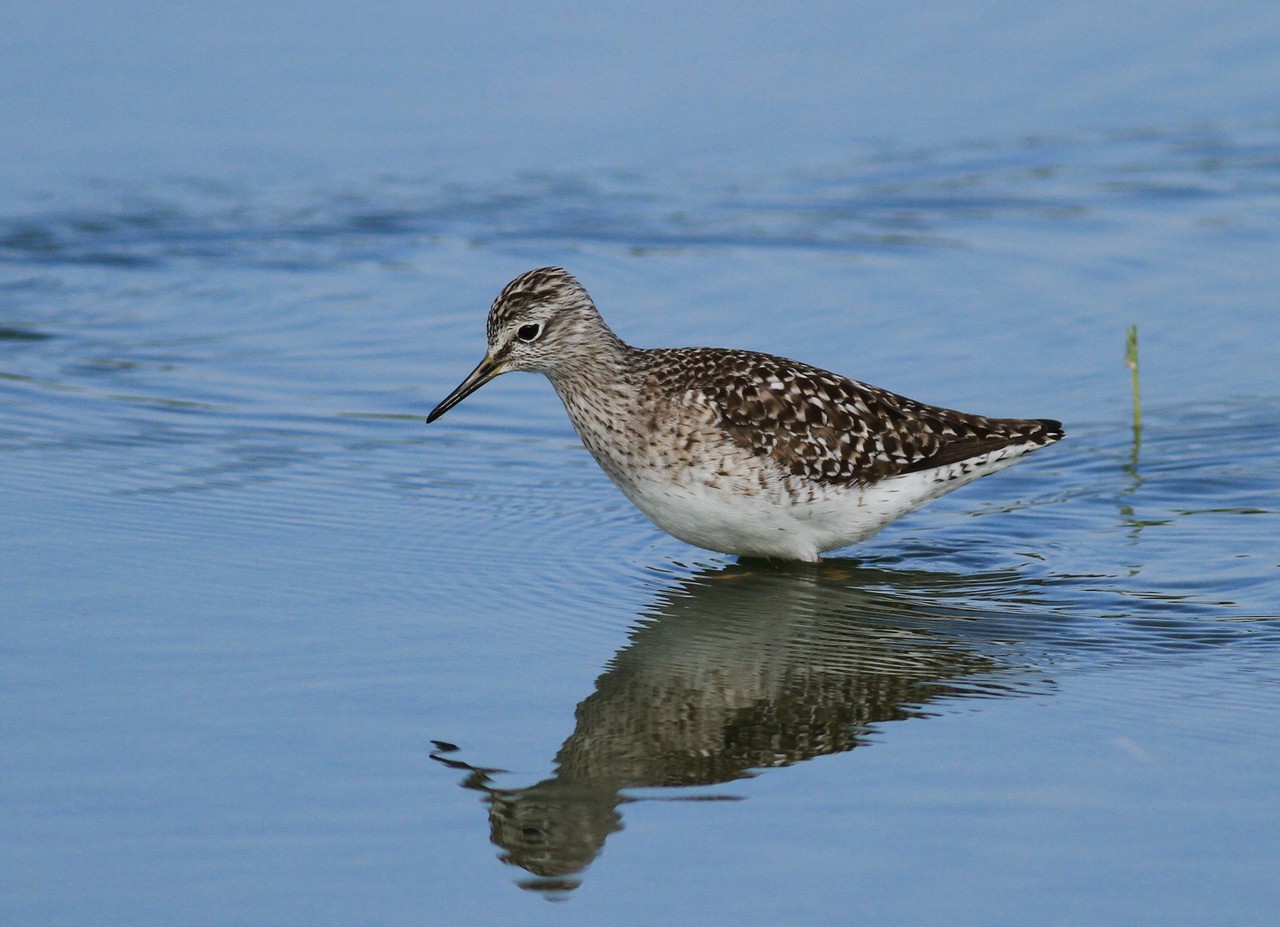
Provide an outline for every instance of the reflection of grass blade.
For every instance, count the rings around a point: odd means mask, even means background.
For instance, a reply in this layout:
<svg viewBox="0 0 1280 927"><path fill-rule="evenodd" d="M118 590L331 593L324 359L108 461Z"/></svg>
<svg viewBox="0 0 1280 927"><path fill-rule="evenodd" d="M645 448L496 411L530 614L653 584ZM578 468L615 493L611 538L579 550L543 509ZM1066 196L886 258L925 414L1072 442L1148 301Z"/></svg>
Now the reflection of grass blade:
<svg viewBox="0 0 1280 927"><path fill-rule="evenodd" d="M1132 386L1133 408L1134 448L1135 454L1140 440L1141 426L1141 415L1139 373L1138 350L1138 333L1136 324L1129 326L1127 332L1125 358L1125 363L1131 372Z"/></svg>

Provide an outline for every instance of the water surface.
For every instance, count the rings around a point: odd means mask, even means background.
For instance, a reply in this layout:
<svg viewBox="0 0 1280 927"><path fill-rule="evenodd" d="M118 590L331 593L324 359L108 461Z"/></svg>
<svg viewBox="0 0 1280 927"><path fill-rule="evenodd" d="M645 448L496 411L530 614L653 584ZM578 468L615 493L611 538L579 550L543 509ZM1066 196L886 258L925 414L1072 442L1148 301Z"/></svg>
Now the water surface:
<svg viewBox="0 0 1280 927"><path fill-rule="evenodd" d="M907 53L899 84L876 83L891 115L860 110L875 131L838 130L817 103L857 105L866 68L811 31L787 88L812 95L814 109L770 103L790 141L726 112L711 88L676 122L650 122L651 148L605 132L572 157L551 136L606 112L597 100L567 96L562 121L530 134L530 156L473 156L492 119L465 90L421 106L456 132L405 148L410 96L375 93L417 50L327 18L243 46L234 27L209 25L203 46L176 27L170 53L197 47L191 77L168 88L146 79L165 57L102 65L171 139L103 137L86 102L80 127L26 114L0 210L0 822L0 907L5 923L921 923L1265 923L1280 901L1272 871L1280 833L1280 582L1276 275L1280 210L1280 124L1255 89L1275 58L1271 9L1216 14L1210 29L1192 7L1102 28L1071 4L967 25L1007 52L981 60L933 55L963 24L939 13ZM594 467L543 379L505 376L428 428L422 417L480 358L485 308L510 276L548 262L570 267L620 334L636 344L721 344L792 355L922 399L991 414L1060 417L1070 438L813 567L742 562L685 546L649 525ZM388 62L345 90L369 110L321 133L311 52L357 32L358 60ZM63 26L33 13L8 31L29 100L49 102L91 82L91 61L42 72L38 52ZM293 112L248 107L192 142L179 97L220 98L271 73ZM1140 326L1143 417L1137 432L1122 352L1126 325ZM1065 76L1076 97L1022 83L1017 49L1044 47L1041 73ZM972 132L927 116L999 85ZM723 58L774 25L747 12L715 45ZM208 83L223 48L241 48L243 70L230 85ZM638 32L608 73L624 84L644 46ZM474 40L470 54L498 69L511 45ZM857 24L882 38L911 32L891 17ZM599 46L619 22L574 21ZM417 15L401 10L370 33L385 36ZM480 26L450 13L440 36ZM114 47L105 25L84 55ZM556 85L580 86L566 58Z"/></svg>

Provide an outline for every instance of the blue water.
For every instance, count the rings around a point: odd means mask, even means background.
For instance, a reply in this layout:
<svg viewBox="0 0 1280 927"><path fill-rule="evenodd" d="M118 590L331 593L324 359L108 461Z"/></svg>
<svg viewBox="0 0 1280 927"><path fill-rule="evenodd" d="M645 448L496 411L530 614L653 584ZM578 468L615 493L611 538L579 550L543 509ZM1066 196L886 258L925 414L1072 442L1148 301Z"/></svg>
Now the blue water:
<svg viewBox="0 0 1280 927"><path fill-rule="evenodd" d="M0 922L11 924L885 923L1262 924L1280 905L1280 480L1277 271L1280 264L1280 9L1271 4L1136 4L1114 12L1072 3L815 7L661 6L626 12L573 4L317 9L305 4L7 6L0 17L0 672ZM428 428L422 417L480 358L487 305L515 273L551 262L575 272L619 334L636 344L722 344L794 356L928 401L990 414L1060 417L1070 437L811 568L739 563L663 536L621 497L581 448L545 380L504 376ZM1135 323L1140 335L1142 423L1136 432L1123 335Z"/></svg>

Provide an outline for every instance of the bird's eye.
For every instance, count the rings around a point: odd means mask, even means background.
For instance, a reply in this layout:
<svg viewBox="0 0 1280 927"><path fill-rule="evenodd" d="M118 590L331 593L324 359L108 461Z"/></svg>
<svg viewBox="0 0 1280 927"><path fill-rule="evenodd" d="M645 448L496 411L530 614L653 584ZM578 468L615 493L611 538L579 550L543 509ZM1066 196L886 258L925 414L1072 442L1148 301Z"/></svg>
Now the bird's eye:
<svg viewBox="0 0 1280 927"><path fill-rule="evenodd" d="M524 342L531 342L537 339L541 332L541 326L536 323L529 323L519 327L517 331L517 337Z"/></svg>

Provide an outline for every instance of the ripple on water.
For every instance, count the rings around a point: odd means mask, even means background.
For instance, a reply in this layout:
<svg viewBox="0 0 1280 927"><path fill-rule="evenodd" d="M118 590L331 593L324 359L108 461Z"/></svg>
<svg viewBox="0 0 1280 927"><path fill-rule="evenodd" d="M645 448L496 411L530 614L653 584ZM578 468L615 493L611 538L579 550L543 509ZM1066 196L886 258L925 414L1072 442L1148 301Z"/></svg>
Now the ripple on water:
<svg viewBox="0 0 1280 927"><path fill-rule="evenodd" d="M569 890L644 789L691 785L695 797L729 797L715 786L888 738L892 720L986 709L993 722L959 734L1017 757L1079 758L1044 746L1055 736L1088 749L1093 727L1130 730L1129 754L1173 769L1189 749L1234 742L1241 757L1271 731L1280 658L1278 400L1234 370L1226 346L1274 328L1269 312L1280 123L1005 141L906 151L844 149L823 169L742 174L533 174L459 186L429 175L267 187L181 180L67 189L0 220L0 261L15 279L0 282L0 490L8 533L0 564L6 596L24 592L13 675L30 679L25 731L41 730L47 752L25 777L118 797L114 810L47 835L48 846L71 846L95 827L158 835L188 832L197 791L213 783L207 821L233 850L273 823L253 801L304 801L284 819L301 834L330 814L338 856L389 821L380 790L421 774L426 736L498 741L493 753L556 761L544 782L498 789L488 771L457 767L485 798L489 831L506 859L543 876L542 890ZM811 567L739 562L668 539L622 499L580 446L542 380L505 378L430 428L421 417L479 356L482 308L512 271L567 259L627 297L642 337L724 332L727 344L812 332L817 347L868 298L885 300L848 348L882 356L918 368L914 332L963 379L975 361L970 326L983 324L989 371L1040 363L1042 347L1191 287L1163 334L1193 343L1221 320L1232 331L1202 360L1210 397L1221 382L1255 395L1148 409L1139 448L1122 422L1070 424L1068 441L917 513L872 541ZM777 825L827 820L835 795L853 831L909 832L868 764L794 777L805 793L772 803ZM1019 833L973 800L1002 784L983 769L928 810L996 821L994 845L1040 852L1057 795ZM1070 363L1044 374L1070 411L1109 407L1080 339ZM947 727L939 723L910 741L927 770L881 755L918 813L934 759L947 762ZM1202 809L1219 785L1210 774L1176 781ZM439 830L406 836L407 859L422 845L476 837ZM248 817L225 817L241 775L249 790ZM1047 710L1011 724L992 699ZM779 834L763 801L745 823ZM43 790L29 806L66 819ZM1155 862L1196 865L1204 858L1176 852ZM261 790L305 771L301 789ZM349 805L354 781L378 808ZM1028 313L1024 299L1040 294L1050 308Z"/></svg>
<svg viewBox="0 0 1280 927"><path fill-rule="evenodd" d="M818 169L743 177L704 173L658 176L605 170L578 175L531 171L496 183L465 184L428 176L380 176L363 184L345 179L326 188L257 188L195 177L139 184L101 182L78 193L78 211L42 208L0 217L0 261L31 267L82 266L126 270L215 264L301 272L354 264L411 262L420 250L444 241L499 246L579 247L585 243L645 250L714 248L866 254L917 246L959 246L975 221L1014 231L1031 221L1060 222L1093 218L1104 202L1130 208L1132 200L1153 209L1212 203L1228 214L1234 200L1275 193L1275 124L1262 122L1227 126L1199 125L1167 129L989 141L912 150L850 149L839 162Z"/></svg>
<svg viewBox="0 0 1280 927"><path fill-rule="evenodd" d="M362 417L420 414L437 398L417 390L462 330L456 293L471 265L432 254L433 273L388 282L429 248L460 258L475 243L531 242L502 261L557 243L758 250L777 255L797 250L851 252L962 240L981 221L990 234L1019 234L1027 221L1127 223L1132 202L1182 209L1186 201L1212 202L1214 215L1252 214L1275 191L1276 125L1271 123L972 144L935 150L851 152L841 165L760 178L524 175L503 186L442 184L429 177L384 178L317 189L258 188L196 180L96 187L71 211L38 206L0 219L0 258L28 275L0 288L6 319L0 337L0 446L7 451L10 479L32 488L52 479L72 498L113 497L122 519L137 505L136 530L177 538L208 525L295 526L337 532L376 569L404 572L404 562L378 556L371 523L402 524L402 544L429 551L441 564L440 591L472 607L486 591L467 577L515 574L523 592L557 613L547 632L569 638L608 614L619 621L653 589L652 563L720 566L728 560L664 538L622 500L576 445L559 409L528 386L471 401L462 425L451 417L428 430L416 419ZM1164 640L1191 639L1232 622L1275 617L1276 400L1255 397L1150 412L1137 455L1122 428L1075 428L1065 444L925 510L852 553L864 564L973 576L1000 575L948 593L979 609L994 598L1017 611L1070 618L1070 639L1088 628L1120 653L1166 622L1191 622L1186 634L1165 629ZM403 300L392 315L375 314L368 295ZM465 356L478 354L479 319L467 320ZM158 518L159 501L201 518ZM435 300L424 314L417 291L435 285ZM76 523L69 506L47 516Z"/></svg>

